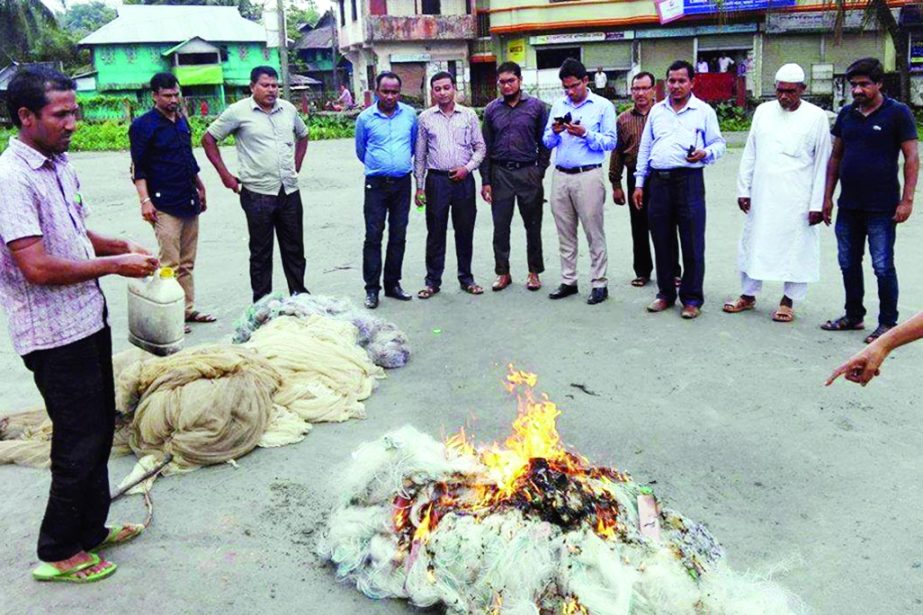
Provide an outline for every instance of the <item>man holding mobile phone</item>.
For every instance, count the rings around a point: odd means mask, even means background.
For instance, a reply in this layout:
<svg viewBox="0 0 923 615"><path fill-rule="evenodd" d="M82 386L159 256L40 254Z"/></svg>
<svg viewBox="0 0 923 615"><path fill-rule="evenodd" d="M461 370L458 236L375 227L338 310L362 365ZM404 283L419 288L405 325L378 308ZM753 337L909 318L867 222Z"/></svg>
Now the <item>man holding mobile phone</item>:
<svg viewBox="0 0 923 615"><path fill-rule="evenodd" d="M670 65L667 72L668 97L652 107L642 135L637 159L636 186L632 197L635 208L641 209L645 202L645 191L649 191L647 202L649 225L653 241L658 289L657 298L646 308L651 312L663 312L675 303L677 296L673 275L675 264L675 237L678 226L682 252L682 279L679 290L683 319L697 318L704 300L703 288L705 259L705 189L702 169L720 158L726 149L715 111L692 93L696 69L688 62L679 60Z"/></svg>

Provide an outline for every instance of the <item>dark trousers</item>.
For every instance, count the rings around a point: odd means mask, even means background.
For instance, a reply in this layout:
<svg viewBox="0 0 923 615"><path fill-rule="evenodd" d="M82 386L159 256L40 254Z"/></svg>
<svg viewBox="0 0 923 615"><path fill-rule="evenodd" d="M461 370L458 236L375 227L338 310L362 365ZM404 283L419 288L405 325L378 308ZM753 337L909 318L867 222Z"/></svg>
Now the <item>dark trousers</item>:
<svg viewBox="0 0 923 615"><path fill-rule="evenodd" d="M58 561L67 559L102 542L108 534L104 524L109 513L110 497L107 463L112 447L116 414L114 392L111 336L109 327L81 340L57 348L35 351L22 357L26 366L32 373L53 425L51 448L51 489L38 540L38 558L43 561Z"/></svg>
<svg viewBox="0 0 923 615"><path fill-rule="evenodd" d="M384 286L386 291L390 291L400 284L410 206L411 190L411 181L410 174L400 177L370 176L366 177L365 189L364 214L366 229L363 251L363 274L366 291L381 291L382 261L381 247L386 221L388 225L388 239L384 269Z"/></svg>
<svg viewBox="0 0 923 615"><path fill-rule="evenodd" d="M847 317L853 320L860 320L867 314L863 304L864 284L862 264L867 238L874 272L878 281L879 313L878 321L880 325L896 326L898 318L898 280L894 263L894 247L896 236L896 224L893 220L893 214L839 209L835 227L838 246L838 258L843 277L846 298L845 307Z"/></svg>
<svg viewBox="0 0 923 615"><path fill-rule="evenodd" d="M306 263L304 255L303 210L299 190L286 195L283 187L277 195L263 195L242 188L240 195L241 205L246 215L249 234L250 268L250 277L254 303L272 292L273 246L275 235L278 239L282 265L290 294L307 292L304 283Z"/></svg>
<svg viewBox="0 0 923 615"><path fill-rule="evenodd" d="M705 269L705 230L706 220L704 179L702 169L676 169L669 171L659 171L651 169L645 184L645 192L649 192L648 219L654 247L658 289L658 297L670 303L675 302L677 295L673 277L676 260L676 233L678 228L682 254L682 280L679 292L680 301L685 305L701 306L704 302L703 286Z"/></svg>
<svg viewBox="0 0 923 615"><path fill-rule="evenodd" d="M518 200L519 212L525 226L527 247L527 265L530 273L542 273L544 269L541 230L542 223L544 194L542 182L543 178L543 171L537 164L517 169L509 169L493 165L491 173L492 204L492 214L494 226L493 245L495 260L495 273L499 275L510 274L510 231L516 203Z"/></svg>
<svg viewBox="0 0 923 615"><path fill-rule="evenodd" d="M627 196L633 247L633 269L636 277L650 278L654 267L651 249L651 235L648 214L650 195L650 190L644 190L643 195L642 207L640 210L634 207L631 199L636 186L635 169L626 167L628 192ZM680 277L681 273L679 262L679 248L677 236L674 232L673 278Z"/></svg>
<svg viewBox="0 0 923 615"><path fill-rule="evenodd" d="M445 261L447 228L450 215L454 231L458 270L458 280L463 287L474 283L474 278L471 272L471 265L473 250L473 236L476 217L475 182L471 173L462 182L452 182L446 174L428 171L425 184L427 233L426 250L426 262L427 274L425 280L425 286L436 288L441 287Z"/></svg>

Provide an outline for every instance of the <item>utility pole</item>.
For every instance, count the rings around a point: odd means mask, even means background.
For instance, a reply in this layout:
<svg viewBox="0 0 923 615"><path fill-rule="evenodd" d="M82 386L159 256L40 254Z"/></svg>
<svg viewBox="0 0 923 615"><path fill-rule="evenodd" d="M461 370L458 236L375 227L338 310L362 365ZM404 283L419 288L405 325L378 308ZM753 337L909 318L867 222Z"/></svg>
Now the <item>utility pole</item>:
<svg viewBox="0 0 923 615"><path fill-rule="evenodd" d="M285 24L285 13L284 0L277 0L278 23L279 37L279 50L282 74L283 90L283 96L286 100L291 101L289 65L287 42L287 34Z"/></svg>
<svg viewBox="0 0 923 615"><path fill-rule="evenodd" d="M338 65L338 37L336 23L337 25L337 13L332 7L329 12L333 17L330 22L331 38L331 50L332 74L333 78L332 81L334 94L337 93L339 84Z"/></svg>

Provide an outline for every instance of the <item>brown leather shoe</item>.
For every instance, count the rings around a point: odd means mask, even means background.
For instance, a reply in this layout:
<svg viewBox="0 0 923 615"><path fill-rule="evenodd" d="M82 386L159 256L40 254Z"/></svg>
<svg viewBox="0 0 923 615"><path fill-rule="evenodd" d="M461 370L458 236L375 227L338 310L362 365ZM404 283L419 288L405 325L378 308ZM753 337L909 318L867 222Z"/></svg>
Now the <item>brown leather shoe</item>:
<svg viewBox="0 0 923 615"><path fill-rule="evenodd" d="M661 312L670 308L673 304L668 302L661 298L656 298L652 303L647 306L647 311L654 313Z"/></svg>
<svg viewBox="0 0 923 615"><path fill-rule="evenodd" d="M542 283L539 277L539 273L529 272L527 280L526 288L531 291L537 291L542 287Z"/></svg>
<svg viewBox="0 0 923 615"><path fill-rule="evenodd" d="M693 319L697 318L701 314L700 310L697 306L691 305L684 305L681 312L681 317L685 319Z"/></svg>
<svg viewBox="0 0 923 615"><path fill-rule="evenodd" d="M503 274L498 276L492 286L492 291L500 291L504 289L509 286L512 282L510 274Z"/></svg>

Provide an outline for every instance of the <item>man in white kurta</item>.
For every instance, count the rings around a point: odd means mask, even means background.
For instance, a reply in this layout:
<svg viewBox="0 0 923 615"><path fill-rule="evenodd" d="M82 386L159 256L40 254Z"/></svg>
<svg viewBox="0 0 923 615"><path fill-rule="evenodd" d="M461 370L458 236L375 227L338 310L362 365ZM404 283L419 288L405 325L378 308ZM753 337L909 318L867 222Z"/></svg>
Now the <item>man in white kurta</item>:
<svg viewBox="0 0 923 615"><path fill-rule="evenodd" d="M725 303L725 312L736 313L753 308L764 280L784 281L784 295L772 318L783 323L794 319L793 302L805 299L808 283L819 280L819 224L822 220L826 165L831 151L831 140L827 115L821 108L801 99L805 77L803 69L796 64L786 64L776 74L776 100L762 104L756 109L738 174L738 204L746 216L739 252L739 265L742 283L742 294L736 301Z"/></svg>

